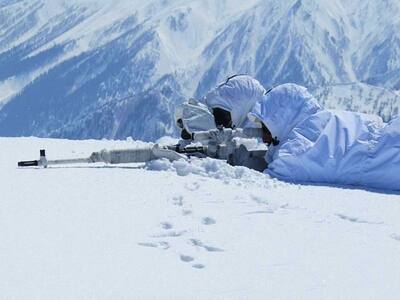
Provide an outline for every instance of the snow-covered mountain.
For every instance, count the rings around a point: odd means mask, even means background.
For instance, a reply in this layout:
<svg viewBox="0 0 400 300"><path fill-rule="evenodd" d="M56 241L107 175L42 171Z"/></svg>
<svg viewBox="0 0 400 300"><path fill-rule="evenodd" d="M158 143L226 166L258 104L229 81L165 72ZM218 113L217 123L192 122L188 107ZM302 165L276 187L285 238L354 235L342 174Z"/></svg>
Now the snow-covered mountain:
<svg viewBox="0 0 400 300"><path fill-rule="evenodd" d="M212 87L234 73L247 73L256 77L267 87L287 82L295 82L306 86L329 106L378 113L388 119L399 111L400 103L396 90L400 90L400 32L400 2L393 0L378 1L314 0L292 0L288 1L266 0L178 0L118 1L73 0L0 0L0 135L31 135L76 138L123 138L127 136L148 140L176 132L172 116L175 106L188 97L201 97Z"/></svg>
<svg viewBox="0 0 400 300"><path fill-rule="evenodd" d="M321 104L328 108L337 108L346 110L357 111L365 113L372 113L379 114L385 121L389 121L392 116L399 114L400 102L400 95L390 90L380 87L374 86L358 82L353 83L337 84L324 86L324 87L313 89L312 92L315 97L320 100Z"/></svg>

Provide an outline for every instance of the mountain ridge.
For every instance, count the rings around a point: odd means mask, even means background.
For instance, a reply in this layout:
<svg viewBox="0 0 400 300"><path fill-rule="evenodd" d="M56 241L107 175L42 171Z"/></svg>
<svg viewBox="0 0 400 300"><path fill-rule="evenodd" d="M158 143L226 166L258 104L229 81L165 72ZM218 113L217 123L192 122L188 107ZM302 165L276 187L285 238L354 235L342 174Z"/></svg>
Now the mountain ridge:
<svg viewBox="0 0 400 300"><path fill-rule="evenodd" d="M139 139L154 140L164 135L174 135L178 133L174 126L173 113L175 106L190 97L201 98L211 88L232 74L247 73L256 77L267 88L286 82L293 82L307 86L328 108L340 108L380 114L386 121L399 112L400 102L397 92L400 88L400 81L397 75L400 68L400 35L395 31L400 15L399 4L391 0L380 3L359 1L351 7L342 1L308 1L296 0L284 2L274 0L249 2L205 0L181 1L153 0L145 2L120 0L113 4L96 1L62 1L37 0L32 3L26 0L0 1L0 45L0 125L0 135L10 136L29 135L71 138L125 138L129 136ZM169 92L165 93L166 89L162 82L170 83ZM379 92L380 87L394 92ZM332 88L337 83L342 88ZM388 8L389 13L382 19Z"/></svg>

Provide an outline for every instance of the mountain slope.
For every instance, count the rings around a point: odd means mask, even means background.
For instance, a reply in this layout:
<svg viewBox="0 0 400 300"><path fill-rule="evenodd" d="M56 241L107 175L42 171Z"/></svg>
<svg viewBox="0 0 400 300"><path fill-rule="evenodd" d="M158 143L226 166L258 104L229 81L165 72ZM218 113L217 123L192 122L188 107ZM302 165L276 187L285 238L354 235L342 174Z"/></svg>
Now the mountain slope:
<svg viewBox="0 0 400 300"><path fill-rule="evenodd" d="M369 85L362 83L348 83L346 84L342 84L330 85L315 89L312 90L313 95L317 98L324 107L355 111L372 114L379 114L387 123L393 115L398 115L400 108L400 95L384 88Z"/></svg>
<svg viewBox="0 0 400 300"><path fill-rule="evenodd" d="M354 52L352 57L356 72L359 79L367 83L380 86L391 89L400 90L400 84L399 78L400 68L400 34L398 29L400 25L400 3L397 1L385 1L381 2L377 1L361 1L358 6L354 11L357 16L353 22L358 34L361 38L358 47L353 50Z"/></svg>
<svg viewBox="0 0 400 300"><path fill-rule="evenodd" d="M358 1L349 6L345 0L329 1L302 0L280 1L222 1L210 0L174 1L150 0L146 2L121 0L111 3L107 1L21 0L16 1L0 0L0 7L0 100L0 136L30 135L75 138L124 138L129 135L139 139L152 140L164 135L176 133L172 117L175 106L191 96L200 98L211 88L232 74L247 73L256 77L268 88L288 81L304 85L317 95L329 94L329 106L381 114L387 120L398 112L400 103L390 90L399 89L398 73L400 64L399 32L400 4L392 0L377 3L373 1ZM347 97L343 106L343 94L352 94L355 98ZM342 86L341 90L329 88L338 84ZM357 86L357 94L352 93L353 85ZM383 88L389 92L385 93L375 92ZM320 103L328 103L322 97Z"/></svg>
<svg viewBox="0 0 400 300"><path fill-rule="evenodd" d="M255 74L266 87L287 82L294 82L308 86L324 85L329 82L345 82L352 80L350 71L346 70L346 57L342 54L347 50L349 42L345 32L344 23L337 20L341 14L334 9L329 10L329 5L322 4L312 1L300 1L293 1L277 2L272 5L259 4L234 23L216 39L204 53L205 60L209 60L210 56L215 57L214 62L198 90L198 94L202 94L215 84L215 80L208 79L207 75L221 77L220 73L230 73L235 72ZM331 11L337 13L332 16Z"/></svg>

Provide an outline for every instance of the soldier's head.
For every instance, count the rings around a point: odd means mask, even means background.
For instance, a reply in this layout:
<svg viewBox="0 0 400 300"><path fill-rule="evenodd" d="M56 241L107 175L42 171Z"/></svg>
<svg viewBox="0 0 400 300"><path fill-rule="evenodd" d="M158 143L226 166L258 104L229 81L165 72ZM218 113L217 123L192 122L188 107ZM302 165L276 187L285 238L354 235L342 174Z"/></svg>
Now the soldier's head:
<svg viewBox="0 0 400 300"><path fill-rule="evenodd" d="M225 128L233 128L232 120L230 112L224 109L217 107L212 109L213 114L215 121L217 127L221 127L221 126Z"/></svg>
<svg viewBox="0 0 400 300"><path fill-rule="evenodd" d="M204 102L212 111L214 115L216 126L221 125L228 128L244 127L248 120L247 115L251 110L254 104L263 97L266 91L256 79L246 75L239 75L228 78L227 81L221 84L206 95L204 99Z"/></svg>

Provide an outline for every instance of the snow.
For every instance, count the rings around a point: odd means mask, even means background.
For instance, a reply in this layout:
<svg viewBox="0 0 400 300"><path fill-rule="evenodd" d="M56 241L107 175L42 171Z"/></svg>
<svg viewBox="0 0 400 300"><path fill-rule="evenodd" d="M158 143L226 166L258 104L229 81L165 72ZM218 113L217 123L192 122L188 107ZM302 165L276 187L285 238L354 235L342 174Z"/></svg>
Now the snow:
<svg viewBox="0 0 400 300"><path fill-rule="evenodd" d="M387 123L394 116L398 115L400 108L400 99L398 94L390 90L358 82L352 82L354 83L337 84L329 85L313 89L311 92L325 108L331 108L355 111L371 114L375 114L377 110L379 110L379 114Z"/></svg>
<svg viewBox="0 0 400 300"><path fill-rule="evenodd" d="M220 179L227 183L231 180L236 179L242 180L245 182L251 182L267 176L244 167L233 167L228 165L223 161L207 158L201 159L193 157L190 161L177 161L171 162L163 159L155 161L152 161L146 164L146 169L156 171L171 171L176 172L177 175L182 176L186 176L192 174L198 175L203 177Z"/></svg>
<svg viewBox="0 0 400 300"><path fill-rule="evenodd" d="M400 272L400 198L398 194L336 187L292 185L278 181L244 168L236 168L219 161L194 159L191 163L159 161L141 165L106 166L101 164L58 167L18 169L16 165L17 160L36 159L40 148L45 148L49 158L81 157L103 148L137 147L144 144L133 141L75 141L29 138L0 138L0 235L2 239L0 246L0 297L7 299L116 299L375 299L398 299Z"/></svg>
<svg viewBox="0 0 400 300"><path fill-rule="evenodd" d="M14 76L9 78L4 81L0 82L0 109L17 95L26 87L31 84L34 79L47 72L52 68L57 65L58 62L56 61L43 66L42 68L39 68L32 72L18 76Z"/></svg>
<svg viewBox="0 0 400 300"><path fill-rule="evenodd" d="M0 25L0 105L1 109L0 128L2 135L32 135L65 137L81 139L95 137L124 138L131 135L138 139L154 140L163 135L172 133L173 120L165 114L166 101L171 111L184 99L200 98L230 75L244 73L255 77L267 88L291 81L322 93L321 101L332 107L371 112L382 116L387 120L398 112L398 101L394 95L399 87L398 73L400 58L398 27L400 11L399 1L354 1L350 4L344 0L277 1L201 0L119 0L115 1L95 0L40 0L34 1L22 0L2 5L0 12L0 19L4 19ZM148 112L155 112L155 122L168 123L160 130L134 130L121 116L121 99L128 95L145 95L154 99L143 105L148 113L132 116L140 123L150 117ZM165 78L175 82L167 94L152 93ZM62 105L55 105L53 99L58 99L62 103L69 103L71 93L78 104L66 108ZM49 87L60 81L64 83L63 89L55 89L53 97L49 97ZM31 121L15 126L13 115ZM44 105L42 111L48 110L45 117L35 113L39 103ZM95 129L87 128L88 121L97 125ZM148 107L156 102L164 103L156 107ZM81 113L87 110L100 112L91 114ZM77 85L76 73L82 75ZM119 124L117 132L111 124ZM104 99L108 99L106 105L101 104ZM331 87L340 84L341 88Z"/></svg>

